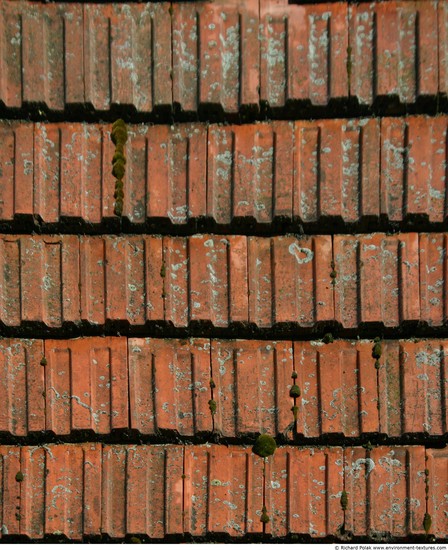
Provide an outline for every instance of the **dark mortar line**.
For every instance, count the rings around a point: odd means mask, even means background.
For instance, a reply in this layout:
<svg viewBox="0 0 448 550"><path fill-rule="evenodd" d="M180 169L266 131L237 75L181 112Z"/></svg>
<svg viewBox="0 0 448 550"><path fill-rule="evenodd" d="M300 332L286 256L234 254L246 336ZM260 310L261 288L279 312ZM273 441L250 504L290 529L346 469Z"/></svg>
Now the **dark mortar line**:
<svg viewBox="0 0 448 550"><path fill-rule="evenodd" d="M186 447L213 444L228 447L230 451L234 447L252 447L259 433L241 435L233 437L222 437L216 432L202 432L192 436L181 436L174 430L159 430L159 433L150 435L139 434L137 430L117 429L107 435L94 433L92 429L73 432L69 435L60 436L48 431L35 432L26 436L15 436L4 432L0 432L0 445L7 445L37 447L55 444L61 445L70 444L97 443L103 445L174 445ZM319 437L308 438L298 435L292 440L288 440L281 434L277 434L276 439L279 448L320 449L330 447L341 447L345 449L360 447L371 448L378 446L393 447L422 446L426 449L444 449L448 442L448 434L433 436L421 433L407 434L397 437L389 437L385 434L371 433L364 434L359 437L346 437L340 434L326 434Z"/></svg>
<svg viewBox="0 0 448 550"><path fill-rule="evenodd" d="M173 124L179 122L194 122L243 124L269 120L302 120L371 117L385 116L390 117L399 117L411 115L426 115L433 116L448 111L448 96L439 93L433 96L421 96L412 104L400 103L398 96L394 95L379 97L370 105L360 105L356 97L352 96L345 99L331 99L326 107L313 105L310 100L288 100L285 106L272 108L264 102L259 102L258 110L244 104L237 113L225 113L221 105L200 105L197 112L185 112L173 105L156 106L151 113L138 112L134 106L128 104L112 105L107 111L97 111L89 104L71 104L61 111L52 111L42 102L26 103L20 108L8 107L0 100L0 119L24 119L31 122L113 122L120 117L127 123Z"/></svg>
<svg viewBox="0 0 448 550"><path fill-rule="evenodd" d="M427 214L407 214L402 222L389 221L384 214L376 218L363 215L357 223L345 223L340 216L330 217L321 217L317 222L305 223L298 218L276 216L271 223L259 223L252 217L240 218L229 224L217 224L212 217L191 218L185 224L179 225L174 224L167 218L150 218L143 224L133 224L125 216L104 218L100 224L89 223L79 218L63 218L58 223L46 223L37 215L18 215L12 221L0 220L0 234L28 235L33 234L46 235L50 234L106 236L152 235L188 237L199 234L234 235L270 237L294 235L298 238L321 235L385 233L391 234L404 233L440 233L448 230L448 217L442 222L430 222Z"/></svg>
<svg viewBox="0 0 448 550"><path fill-rule="evenodd" d="M60 327L47 327L41 322L26 322L19 326L11 327L0 322L0 337L7 338L22 338L63 340L73 338L95 336L116 336L162 338L177 338L181 339L198 338L226 339L233 340L239 339L271 341L313 341L322 339L326 333L331 333L335 339L355 340L364 339L372 340L379 335L383 339L435 339L448 337L448 323L440 327L431 327L425 322L407 322L398 327L386 327L380 322L365 324L353 329L343 329L336 321L320 322L313 327L301 327L294 323L280 323L270 328L258 328L254 325L249 323L232 323L228 328L214 328L211 322L191 322L189 328L174 328L171 322L153 321L137 326L130 326L127 321L118 321L99 326L83 322L78 324L66 322Z"/></svg>

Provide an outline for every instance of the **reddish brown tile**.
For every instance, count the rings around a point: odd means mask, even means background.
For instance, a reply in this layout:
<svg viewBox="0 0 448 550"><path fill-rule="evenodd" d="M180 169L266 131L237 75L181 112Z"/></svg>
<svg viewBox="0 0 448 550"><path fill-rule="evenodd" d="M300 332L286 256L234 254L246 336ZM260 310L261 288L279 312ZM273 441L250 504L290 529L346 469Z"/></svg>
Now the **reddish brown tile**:
<svg viewBox="0 0 448 550"><path fill-rule="evenodd" d="M139 136L136 132L130 143L130 157L136 150L137 144L141 142L141 155L126 167L128 187L135 180L133 168L142 171L140 181L147 180L147 188L143 192L139 200L131 194L132 204L128 217L133 221L134 212L142 210L143 221L146 213L147 218L162 219L168 218L173 224L185 224L191 217L195 218L206 215L206 197L207 131L205 125L193 124L184 124L173 126L156 126L148 128L147 141L147 158L143 146L143 136Z"/></svg>
<svg viewBox="0 0 448 550"><path fill-rule="evenodd" d="M257 237L248 237L249 321L260 327L267 327L279 323L292 322L304 327L314 325L319 322L334 319L333 292L330 276L332 255L331 238L326 236L296 238L287 236L269 239Z"/></svg>
<svg viewBox="0 0 448 550"><path fill-rule="evenodd" d="M102 534L119 539L129 535L143 535L160 540L168 535L188 533L198 536L225 533L237 538L249 533L263 533L261 517L263 505L269 518L265 531L275 537L282 537L290 534L307 535L317 538L332 536L339 538L342 531L363 537L405 537L424 534L423 520L426 512L431 516L430 534L442 539L446 534L443 494L446 484L446 451L412 447L375 447L368 451L359 447L299 448L282 446L265 462L243 446L196 445L184 446L162 445L157 446L79 444L36 447L0 447L0 485L3 497L0 505L1 535L26 535L35 539L55 533L66 535L73 540L81 540L83 536ZM340 502L344 490L347 504Z"/></svg>
<svg viewBox="0 0 448 550"><path fill-rule="evenodd" d="M263 502L263 460L251 453L249 449L234 447L227 449L221 446L212 446L210 450L209 463L209 471L208 496L209 512L207 526L207 532L224 533L237 537L249 532L253 533L262 532L262 525L259 518Z"/></svg>
<svg viewBox="0 0 448 550"><path fill-rule="evenodd" d="M267 433L274 434L280 433L292 419L292 415L289 411L294 401L288 397L291 384L291 375L293 368L291 343L248 341L237 340L233 341L212 340L211 366L212 378L216 387L213 390L213 397L216 402L216 414L214 418L214 428L225 437L238 437L249 434Z"/></svg>
<svg viewBox="0 0 448 550"><path fill-rule="evenodd" d="M127 533L143 534L153 538L162 538L166 535L183 534L183 460L184 448L171 446L167 447L159 446L128 447L126 469L126 520L123 535Z"/></svg>
<svg viewBox="0 0 448 550"><path fill-rule="evenodd" d="M446 448L444 449L426 449L427 459L426 465L427 469L428 501L427 502L427 511L431 519L431 525L429 533L441 538L446 538L448 534L447 503L446 488L448 485L448 453Z"/></svg>
<svg viewBox="0 0 448 550"><path fill-rule="evenodd" d="M8 326L18 325L22 322L40 322L49 327L61 327L64 322L76 322L79 318L79 298L78 289L79 273L78 266L79 258L78 254L79 250L78 238L74 236L5 236L0 240L1 256L3 261L2 276L0 280L0 287L2 294L1 320Z"/></svg>
<svg viewBox="0 0 448 550"><path fill-rule="evenodd" d="M234 126L209 126L208 143L207 215L212 217L218 224L230 224L236 219L244 219L249 218L258 223L271 223L275 216L285 216L291 220L292 214L293 153L293 123L275 122L254 125Z"/></svg>
<svg viewBox="0 0 448 550"><path fill-rule="evenodd" d="M70 340L0 340L4 395L9 406L0 417L0 432L24 437L39 431L51 431L57 435L68 435L78 430L107 435L114 429L132 429L144 435L156 435L162 430L189 437L213 431L231 439L266 432L291 438L295 433L308 439L334 434L354 438L377 433L396 438L408 434L444 435L447 419L443 405L448 389L444 376L443 360L447 344L445 340L380 340L378 362L373 356L373 340L336 340L328 345L321 341L301 342L278 342L253 340L163 339L130 338L128 348L125 338L104 338L92 337ZM296 422L294 422L294 399L289 396L295 370L300 394L296 399ZM211 410L210 399L215 402L215 411Z"/></svg>
<svg viewBox="0 0 448 550"><path fill-rule="evenodd" d="M397 326L403 322L427 319L420 313L419 294L419 235L414 232L395 236L389 236L382 234L372 234L364 236L351 236L335 235L334 240L334 259L337 276L335 280L335 317L345 328L353 327L366 323L382 323L386 326ZM406 293L401 292L401 288L406 288Z"/></svg>
<svg viewBox="0 0 448 550"><path fill-rule="evenodd" d="M298 373L297 384L301 390L301 397L298 401L298 416L296 428L298 433L307 437L318 437L323 434L340 433L347 437L356 437L368 433L375 433L379 431L378 412L378 400L376 374L372 357L372 342L353 342L337 341L332 344L324 344L320 342L294 342L294 370Z"/></svg>
<svg viewBox="0 0 448 550"><path fill-rule="evenodd" d="M394 2L363 4L350 6L350 93L362 104L372 104L377 97L397 98L401 103L414 103L419 97L438 94L438 35L434 31L437 27L437 2L425 1L408 2L398 1Z"/></svg>
<svg viewBox="0 0 448 550"><path fill-rule="evenodd" d="M129 359L130 426L142 434L155 434L162 430L175 430L179 435L189 436L212 431L212 417L209 407L210 393L210 344L208 340L196 339L188 341L144 339L129 339L128 349Z"/></svg>
<svg viewBox="0 0 448 550"><path fill-rule="evenodd" d="M19 436L25 436L30 431L45 429L42 420L44 416L44 401L41 393L44 387L43 378L39 372L39 366L43 353L43 346L42 341L34 340L0 340L0 388L3 404L0 410L0 432L4 432Z"/></svg>
<svg viewBox="0 0 448 550"><path fill-rule="evenodd" d="M257 90L259 79L259 49L257 37L258 29L258 1L252 0L248 2L231 2L218 7L211 3L197 4L193 3L173 4L173 50L173 103L183 111L195 112L202 107L221 110L227 113L236 113L241 108L258 110L259 100Z"/></svg>
<svg viewBox="0 0 448 550"><path fill-rule="evenodd" d="M26 104L44 104L49 110L63 111L65 106L64 95L64 36L63 31L65 18L82 18L81 11L76 5L71 13L57 5L43 7L36 4L30 4L25 7L19 3L12 3L14 8L18 7L21 22L20 31L16 36L16 40L21 36L22 98L22 102Z"/></svg>
<svg viewBox="0 0 448 550"><path fill-rule="evenodd" d="M161 222L181 226L204 217L220 225L253 227L254 222L265 227L279 217L289 222L311 224L332 220L347 223L358 223L364 219L401 223L408 217L425 217L432 223L443 223L446 214L445 179L447 119L416 116L404 118L306 121L293 123L279 121L238 126L191 124L145 126L129 125L125 154L127 158L124 187L124 216L134 226L149 225L153 229ZM114 150L108 126L88 124L38 124L33 125L2 124L0 131L6 145L0 154L0 221L11 223L25 216L35 216L46 225L74 221L97 225L114 216L114 179L111 172L111 162Z"/></svg>
<svg viewBox="0 0 448 550"><path fill-rule="evenodd" d="M265 531L276 537L281 537L290 534L305 534L313 537L324 537L330 534L336 535L338 529L343 522L343 513L339 504L339 500L343 487L343 450L339 447L323 449L302 449L290 447L284 447L277 450L272 458L266 462L265 503L270 520Z"/></svg>
<svg viewBox="0 0 448 550"><path fill-rule="evenodd" d="M445 400L445 396L448 390L448 382L443 376L446 341L434 342L421 341L416 343L412 342L400 342L400 361L401 373L395 372L396 377L400 376L402 392L401 409L403 422L402 433L409 433L424 432L433 435L443 435L446 430L446 412L442 404Z"/></svg>
<svg viewBox="0 0 448 550"><path fill-rule="evenodd" d="M127 343L125 338L89 338L89 339L61 340L45 340L45 357L47 364L43 367L46 381L46 429L61 435L68 434L76 430L91 430L95 433L108 434L114 429L128 428L128 386Z"/></svg>
<svg viewBox="0 0 448 550"><path fill-rule="evenodd" d="M65 124L59 126L60 146L60 157L59 178L56 177L56 184L60 184L60 201L56 202L57 214L56 220L48 220L44 218L44 221L57 221L61 218L77 218L89 223L100 223L102 219L102 201L106 199L102 196L102 192L108 179L112 179L110 172L104 172L102 147L106 147L107 142L104 135L104 130L101 126L82 124ZM42 156L44 152L41 148L35 152L36 160ZM103 185L97 185L100 180Z"/></svg>
<svg viewBox="0 0 448 550"><path fill-rule="evenodd" d="M171 48L171 28L168 2L155 5L133 5L128 7L117 5L84 5L84 53L85 102L93 106L94 110L107 110L113 105L130 105L139 111L150 112L157 107L171 105L172 100L170 74L171 68L171 55L165 55Z"/></svg>
<svg viewBox="0 0 448 550"><path fill-rule="evenodd" d="M45 479L50 472L51 461L48 453L44 448L28 447L22 447L20 451L20 466L18 470L23 475L23 479L20 483L15 480L15 485L20 485L20 498L10 502L10 508L15 511L18 521L17 530L13 529L11 534L22 534L32 538L40 539L45 533L45 510L46 502L45 487L49 487L51 482L46 483ZM81 538L82 528L76 533L70 529L68 522L63 520L59 525L61 531L71 532L74 538ZM78 490L79 497L83 494L82 485ZM59 493L64 492L65 486L59 487ZM70 482L67 475L62 483ZM78 510L72 509L75 516L79 514ZM52 504L52 500L48 500L49 508Z"/></svg>
<svg viewBox="0 0 448 550"><path fill-rule="evenodd" d="M348 497L348 505L345 514L345 529L353 533L353 535L386 536L404 537L423 533L423 520L425 512L425 451L423 447L376 447L369 452L357 447L344 450L345 471L344 476L344 488Z"/></svg>
<svg viewBox="0 0 448 550"><path fill-rule="evenodd" d="M375 119L354 120L332 120L295 123L295 139L294 160L295 174L293 190L293 200L294 216L305 222L316 222L322 218L338 218L348 222L355 222L363 216L378 216L378 187L380 170L379 159L379 146L380 122Z"/></svg>
<svg viewBox="0 0 448 550"><path fill-rule="evenodd" d="M261 56L260 79L260 99L272 108L283 107L289 101L310 100L313 105L327 105L330 99L348 97L347 60L348 34L347 7L346 3L319 5L291 6L284 2L280 6L274 1L260 3ZM329 74L337 74L339 78L330 78Z"/></svg>
<svg viewBox="0 0 448 550"><path fill-rule="evenodd" d="M445 3L438 3L438 23L439 45L438 57L439 63L439 92L446 95L448 91L448 5Z"/></svg>
<svg viewBox="0 0 448 550"><path fill-rule="evenodd" d="M429 326L440 326L444 324L447 318L447 309L448 295L446 291L446 283L445 279L447 271L447 238L446 234L421 234L420 239L420 306L422 318L427 322Z"/></svg>

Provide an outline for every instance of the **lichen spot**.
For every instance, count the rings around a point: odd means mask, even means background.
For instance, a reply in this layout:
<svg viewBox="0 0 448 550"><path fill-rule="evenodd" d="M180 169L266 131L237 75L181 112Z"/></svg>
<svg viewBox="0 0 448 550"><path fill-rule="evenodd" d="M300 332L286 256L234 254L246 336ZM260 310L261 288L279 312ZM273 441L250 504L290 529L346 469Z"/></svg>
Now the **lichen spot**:
<svg viewBox="0 0 448 550"><path fill-rule="evenodd" d="M294 256L298 264L303 264L308 263L312 260L314 256L314 252L307 248L303 248L299 247L297 243L292 243L289 247L290 254Z"/></svg>

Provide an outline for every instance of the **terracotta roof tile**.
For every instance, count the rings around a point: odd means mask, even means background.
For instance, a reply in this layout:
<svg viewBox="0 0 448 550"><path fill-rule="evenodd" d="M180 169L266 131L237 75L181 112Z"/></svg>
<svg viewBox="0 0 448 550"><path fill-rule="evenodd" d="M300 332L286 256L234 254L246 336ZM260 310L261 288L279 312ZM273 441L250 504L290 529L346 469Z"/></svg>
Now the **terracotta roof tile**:
<svg viewBox="0 0 448 550"><path fill-rule="evenodd" d="M194 113L203 108L207 114L215 109L227 113L236 113L241 109L257 112L259 108L259 97L258 93L259 79L258 2L254 0L249 1L225 2L218 6L211 3L174 3L172 16L173 36L172 52L173 60L172 84L174 106L182 111Z"/></svg>
<svg viewBox="0 0 448 550"><path fill-rule="evenodd" d="M218 0L190 2L68 3L18 0L0 2L0 333L0 537L4 542L33 541L265 541L443 541L448 537L446 444L448 384L446 376L447 268L447 115L448 69L448 6L437 0L344 1L298 0ZM271 434L279 447L265 460L250 448L258 434ZM122 116L120 139L110 122Z"/></svg>
<svg viewBox="0 0 448 550"><path fill-rule="evenodd" d="M324 107L332 100L353 98L363 105L373 105L378 98L414 105L420 99L447 93L444 39L446 32L446 6L434 1L363 3L355 6L346 2L309 5L290 5L285 2L251 0L247 2L224 2L218 8L212 3L174 3L171 14L169 2L124 5L116 4L94 5L78 3L45 5L35 2L3 2L0 17L6 38L1 61L5 69L0 87L0 98L6 108L45 108L53 112L71 112L75 110L106 112L115 107L130 109L143 114L167 117L174 107L180 114L200 113L202 117L257 114L261 106L279 110L301 102ZM36 50L44 53L38 60L35 56Z"/></svg>
<svg viewBox="0 0 448 550"><path fill-rule="evenodd" d="M187 533L201 535L226 533L234 538L264 531L260 517L264 504L270 519L265 531L277 538L293 533L319 538L330 536L341 537L341 529L360 537L403 537L423 534L426 478L429 480L428 509L434 518L430 532L440 539L447 535L442 502L435 506L446 466L446 452L417 446L376 447L369 451L359 447L310 448L281 447L267 462L264 474L262 460L245 447L205 446L147 446L80 444L37 447L0 447L3 497L1 513L3 535L23 534L38 539L57 532L77 541L86 536L103 534L119 539L131 534L160 539L167 535ZM340 502L343 490L348 495L345 512ZM426 464L429 474L425 475Z"/></svg>
<svg viewBox="0 0 448 550"><path fill-rule="evenodd" d="M431 517L432 525L432 531L439 533L446 538L448 535L448 529L447 506L446 487L448 486L448 453L446 449L427 449L427 467L428 473L427 477L428 491L428 512Z"/></svg>
<svg viewBox="0 0 448 550"><path fill-rule="evenodd" d="M166 339L110 337L102 338L92 337L70 340L0 340L2 384L6 407L0 418L0 432L14 436L35 436L37 432L66 436L77 432L107 436L121 429L147 436L178 434L184 437L202 436L213 431L230 440L266 431L292 440L295 435L304 440L332 436L355 438L378 434L398 439L407 434L422 438L443 436L446 432L447 420L444 403L448 389L443 373L447 342L443 340L385 340L380 343L378 364L373 355L373 340L338 340L326 345L322 341L300 342L279 342L250 340ZM294 382L302 394L294 400L289 393ZM294 370L297 374L296 382L292 377ZM294 405L297 409L294 423Z"/></svg>
<svg viewBox="0 0 448 550"><path fill-rule="evenodd" d="M237 126L190 124L147 126L129 125L124 182L124 218L132 227L165 230L171 226L195 228L193 220L225 227L253 229L255 224L266 229L274 222L303 223L315 229L332 221L354 224L367 220L378 223L402 223L414 218L440 224L446 217L446 187L445 178L447 117L441 116L436 118L423 117L289 122L270 122ZM109 126L77 123L35 124L3 123L0 131L5 145L0 155L2 189L0 217L3 227L19 226L27 216L30 221L34 216L43 227L70 227L78 229L80 223L99 229L101 223L114 219L114 179L111 162L114 151Z"/></svg>
<svg viewBox="0 0 448 550"><path fill-rule="evenodd" d="M367 235L253 237L200 235L188 237L132 236L81 237L71 236L24 236L4 235L0 240L4 268L0 283L2 294L1 321L8 327L27 327L32 322L53 329L83 322L92 327L109 323L125 323L130 327L142 326L150 322L168 322L181 329L201 322L217 328L227 328L236 322L250 323L261 329L290 325L305 328L336 321L345 329L369 326L398 327L421 321L432 327L442 327L445 321L445 300L444 295L446 234L402 233L395 235L376 233Z"/></svg>

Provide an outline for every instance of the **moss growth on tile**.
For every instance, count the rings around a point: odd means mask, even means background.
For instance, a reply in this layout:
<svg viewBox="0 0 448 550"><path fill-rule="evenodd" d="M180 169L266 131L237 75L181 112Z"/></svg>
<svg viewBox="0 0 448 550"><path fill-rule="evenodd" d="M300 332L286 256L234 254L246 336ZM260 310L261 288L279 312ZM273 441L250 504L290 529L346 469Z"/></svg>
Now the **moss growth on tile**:
<svg viewBox="0 0 448 550"><path fill-rule="evenodd" d="M429 513L425 513L423 523L423 527L425 531L426 534L428 535L430 531L432 523L432 519L430 514Z"/></svg>
<svg viewBox="0 0 448 550"><path fill-rule="evenodd" d="M40 362L40 365L45 367L46 365L47 367L47 359L44 357L43 356Z"/></svg>
<svg viewBox="0 0 448 550"><path fill-rule="evenodd" d="M323 343L327 344L332 343L334 342L334 338L332 334L330 333L326 333L322 339Z"/></svg>
<svg viewBox="0 0 448 550"><path fill-rule="evenodd" d="M290 392L290 397L295 398L296 398L300 397L301 393L300 389L298 385L295 384L291 387Z"/></svg>
<svg viewBox="0 0 448 550"><path fill-rule="evenodd" d="M112 171L113 176L119 180L120 180L124 177L125 171L125 165L123 161L122 160L118 160L114 163Z"/></svg>
<svg viewBox="0 0 448 550"><path fill-rule="evenodd" d="M210 387L212 390L215 389L216 385L213 379L211 378L209 383Z"/></svg>
<svg viewBox="0 0 448 550"><path fill-rule="evenodd" d="M381 342L379 338L375 338L374 343L374 345L372 349L372 356L373 358L379 360L382 354L382 349Z"/></svg>
<svg viewBox="0 0 448 550"><path fill-rule="evenodd" d="M120 216L122 216L123 208L123 200L117 199L115 204L114 211L115 215Z"/></svg>
<svg viewBox="0 0 448 550"><path fill-rule="evenodd" d="M347 509L348 503L348 496L346 491L344 490L343 490L341 495L340 502L342 510L344 511Z"/></svg>
<svg viewBox="0 0 448 550"><path fill-rule="evenodd" d="M126 158L124 155L124 148L122 147L118 148L117 146L114 155L112 159L112 164L114 164L117 162L121 162L124 164L126 164Z"/></svg>
<svg viewBox="0 0 448 550"><path fill-rule="evenodd" d="M297 379L298 377L298 373L295 371L293 371L291 376L293 380Z"/></svg>
<svg viewBox="0 0 448 550"><path fill-rule="evenodd" d="M273 455L277 447L275 440L273 437L267 434L261 434L257 439L252 449L255 454L263 458Z"/></svg>
<svg viewBox="0 0 448 550"><path fill-rule="evenodd" d="M24 474L20 471L16 473L15 480L18 482L22 482L24 478Z"/></svg>
<svg viewBox="0 0 448 550"><path fill-rule="evenodd" d="M210 411L212 415L212 416L216 414L217 406L216 401L212 399L208 401L208 403Z"/></svg>
<svg viewBox="0 0 448 550"><path fill-rule="evenodd" d="M126 143L128 136L126 125L122 119L119 119L113 123L112 128L111 137L112 141L115 145L122 144Z"/></svg>
<svg viewBox="0 0 448 550"><path fill-rule="evenodd" d="M118 119L112 126L111 139L116 146L112 161L113 165L112 174L116 179L114 195L115 202L114 209L114 214L121 217L123 212L124 192L123 178L125 174L125 168L126 160L124 152L124 146L128 138L128 135L126 125L122 119Z"/></svg>
<svg viewBox="0 0 448 550"><path fill-rule="evenodd" d="M264 507L263 505L262 510L260 521L265 524L269 522L270 520L268 513L267 515L267 510L265 505Z"/></svg>

